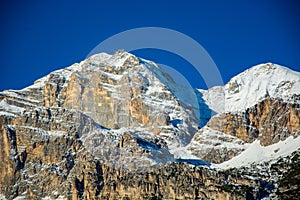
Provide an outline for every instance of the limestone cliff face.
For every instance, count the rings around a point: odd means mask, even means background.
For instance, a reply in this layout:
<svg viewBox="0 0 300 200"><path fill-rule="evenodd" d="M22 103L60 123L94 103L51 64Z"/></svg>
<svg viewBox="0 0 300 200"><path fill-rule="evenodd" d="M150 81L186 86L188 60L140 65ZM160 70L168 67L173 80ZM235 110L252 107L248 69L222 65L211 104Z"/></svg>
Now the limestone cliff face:
<svg viewBox="0 0 300 200"><path fill-rule="evenodd" d="M197 199L201 198L218 199L240 199L259 198L270 193L269 188L257 178L248 178L244 174L233 171L220 171L206 167L198 167L183 163L172 163L166 164L159 169L154 169L148 172L134 173L121 171L107 166L100 160L91 155L85 148L75 134L81 128L75 123L67 129L62 125L49 135L41 126L43 118L35 116L26 121L26 115L19 117L0 117L2 126L1 131L1 159L0 166L1 174L0 185L1 193L9 199L20 196L32 199L43 197L73 199L169 199ZM79 119L72 112L66 111L56 115L53 109L53 117L66 116L71 122ZM129 135L125 135L118 145L123 146ZM271 175L264 178L272 186ZM288 167L279 162L276 166L277 167Z"/></svg>
<svg viewBox="0 0 300 200"><path fill-rule="evenodd" d="M153 68L159 68L156 65L147 63L146 61L140 60L134 56L125 52L118 52L111 56L106 54L93 56L78 64L70 67L69 72L67 68L62 72L58 71L51 74L43 81L45 85L42 89L44 94L43 98L44 106L48 107L59 106L78 110L86 114L92 118L98 123L108 128L113 128L147 126L166 126L166 119L170 114L174 119L189 115L188 111L182 109L176 97L160 78L167 79L164 74L157 76L153 73ZM185 123L189 126L191 131L193 126L197 127L196 123L192 121L186 121Z"/></svg>
<svg viewBox="0 0 300 200"><path fill-rule="evenodd" d="M267 99L241 113L229 113L221 114L212 118L207 125L211 128L237 137L241 139L246 142L252 142L256 139L260 140L262 145L266 146L272 144L276 143L281 140L284 140L291 135L298 136L300 132L300 114L299 110L300 106L296 103L287 103L277 99Z"/></svg>
<svg viewBox="0 0 300 200"><path fill-rule="evenodd" d="M80 63L61 70L57 70L38 80L31 86L20 91L7 91L1 95L9 103L26 109L38 106L42 106L47 108L54 107L59 107L69 109L74 109L85 114L93 119L97 123L107 128L119 129L124 127L128 128L132 128L142 127L163 137L176 142L180 145L185 145L190 141L197 129L199 120L196 116L197 108L192 108L190 105L179 99L177 93L182 93L182 91L176 92L173 80L166 74L157 65L152 62L140 59L131 54L120 51L113 55L109 55L104 53L93 56ZM172 124L178 128L176 135L181 137L179 141L177 137L164 133L169 132L169 124ZM24 97L29 103L22 104ZM17 97L20 100L14 101Z"/></svg>

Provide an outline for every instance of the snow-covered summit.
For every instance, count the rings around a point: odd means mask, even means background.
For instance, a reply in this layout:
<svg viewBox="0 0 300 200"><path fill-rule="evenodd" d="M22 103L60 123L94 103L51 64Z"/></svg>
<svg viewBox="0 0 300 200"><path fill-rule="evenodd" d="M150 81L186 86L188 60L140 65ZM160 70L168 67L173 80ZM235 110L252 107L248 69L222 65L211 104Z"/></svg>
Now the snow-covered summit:
<svg viewBox="0 0 300 200"><path fill-rule="evenodd" d="M111 55L104 52L97 54L91 56L84 61L89 62L92 64L100 66L107 66L119 69L123 67L127 65L125 64L132 63L133 65L137 65L139 62L138 58L132 54L124 51L122 50L120 50Z"/></svg>
<svg viewBox="0 0 300 200"><path fill-rule="evenodd" d="M45 86L45 82L49 80L54 76L60 77L60 78L68 81L73 73L80 72L84 72L87 70L101 72L99 71L105 72L112 68L116 71L116 70L120 70L122 67L129 63L131 63L137 65L138 63L138 58L134 56L134 55L124 51L119 50L121 51L118 51L112 55L103 52L93 55L79 63L75 63L68 67L56 70L52 72L47 75L36 80L33 85L31 85L23 89L23 90L27 90L33 88L40 88Z"/></svg>
<svg viewBox="0 0 300 200"><path fill-rule="evenodd" d="M300 94L300 73L279 65L270 63L263 64L260 64L248 69L234 77L225 85L222 87L215 87L208 90L199 90L203 95L203 99L207 102L208 106L218 113L225 112L231 112L242 111L250 107L267 98L278 98L288 102L291 101L297 101L292 96Z"/></svg>

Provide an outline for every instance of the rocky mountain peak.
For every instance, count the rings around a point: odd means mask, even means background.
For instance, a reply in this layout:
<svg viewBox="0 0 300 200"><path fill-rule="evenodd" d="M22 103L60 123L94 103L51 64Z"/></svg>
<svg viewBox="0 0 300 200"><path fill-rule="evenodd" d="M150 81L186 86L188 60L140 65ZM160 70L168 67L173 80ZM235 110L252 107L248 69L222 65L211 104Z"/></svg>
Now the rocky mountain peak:
<svg viewBox="0 0 300 200"><path fill-rule="evenodd" d="M81 62L60 70L55 71L44 77L36 81L33 85L23 89L19 92L27 96L34 94L34 99L40 102L39 105L50 107L61 107L79 110L91 117L100 124L108 128L114 128L144 126L156 126L166 125L166 119L175 120L180 120L190 128L197 127L195 120L187 116L194 116L193 111L183 109L179 104L178 99L169 86L174 83L171 78L166 74L155 63L146 60L140 59L129 53L123 51L119 51L112 55L104 53L96 54ZM184 117L188 121L183 121Z"/></svg>
<svg viewBox="0 0 300 200"><path fill-rule="evenodd" d="M112 55L102 53L94 55L79 63L75 63L69 67L55 71L36 81L33 85L18 91L11 90L2 93L3 99L2 107L5 112L10 112L8 108L13 106L14 110L21 109L35 110L37 116L46 109L50 114L52 109L60 108L82 113L100 126L89 124L85 127L80 124L81 130L89 130L85 132L78 132L77 134L88 148L94 148L90 151L100 157L105 154L99 155L100 150L109 146L109 152L116 151L118 155L107 156L113 160L120 157L120 152L125 152L117 144L124 134L134 135L133 138L142 138L152 146L161 140L168 145L161 148L156 148L156 153L148 151L137 156L150 160L145 164L151 166L162 160L167 161L174 160L174 156L169 152L174 148L187 145L197 130L198 124L197 109L179 99L181 90L176 90L175 82L157 65L153 62L138 58L131 54L123 51L119 51ZM136 152L143 151L149 147L140 143L133 147ZM126 159L119 164L124 170L123 164L129 160ZM125 145L129 151L132 145ZM145 161L141 159L140 168ZM99 137L103 141L99 144ZM134 141L143 141L137 139Z"/></svg>
<svg viewBox="0 0 300 200"><path fill-rule="evenodd" d="M121 74L125 71L132 67L137 66L140 64L140 60L135 56L134 55L129 53L122 50L120 50L111 55L104 53L95 54L84 61L84 66L88 69L93 70L93 66L104 72L115 74Z"/></svg>

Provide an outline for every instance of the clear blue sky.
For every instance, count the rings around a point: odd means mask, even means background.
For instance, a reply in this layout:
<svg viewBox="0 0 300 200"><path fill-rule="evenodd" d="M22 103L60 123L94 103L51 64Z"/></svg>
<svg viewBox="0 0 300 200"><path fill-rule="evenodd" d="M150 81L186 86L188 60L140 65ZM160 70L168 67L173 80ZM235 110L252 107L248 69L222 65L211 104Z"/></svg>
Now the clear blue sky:
<svg viewBox="0 0 300 200"><path fill-rule="evenodd" d="M1 62L0 85L0 90L9 89L19 89L32 84L34 80L47 74L56 69L62 68L83 60L92 49L102 41L115 34L128 29L151 26L158 27L163 27L179 31L195 39L207 50L217 65L225 82L235 75L249 67L262 62L273 62L287 66L300 72L300 3L296 1L283 0L265 1L235 1L231 0L225 1L203 1L199 0L169 1L156 0L146 1L107 1L41 1L24 1L15 1L1 1L0 11L1 27L1 35L0 58ZM172 66L181 70L189 71L192 67L187 62L172 54L157 50L142 50L135 53L139 56ZM194 87L205 88L203 81L192 73L182 72Z"/></svg>

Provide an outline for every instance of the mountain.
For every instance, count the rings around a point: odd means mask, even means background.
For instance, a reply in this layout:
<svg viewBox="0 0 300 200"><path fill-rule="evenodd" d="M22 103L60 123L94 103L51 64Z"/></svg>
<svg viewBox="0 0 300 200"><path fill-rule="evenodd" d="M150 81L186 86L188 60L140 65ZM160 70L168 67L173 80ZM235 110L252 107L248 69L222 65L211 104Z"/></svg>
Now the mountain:
<svg viewBox="0 0 300 200"><path fill-rule="evenodd" d="M154 62L142 59L123 51L119 51L112 55L102 53L94 55L81 62L60 70L55 71L39 79L32 85L21 90L7 90L0 93L0 199L256 199L269 198L290 199L299 195L300 115L300 73L278 65L270 63L255 66L232 78L227 84L206 90L189 88L179 85Z"/></svg>

